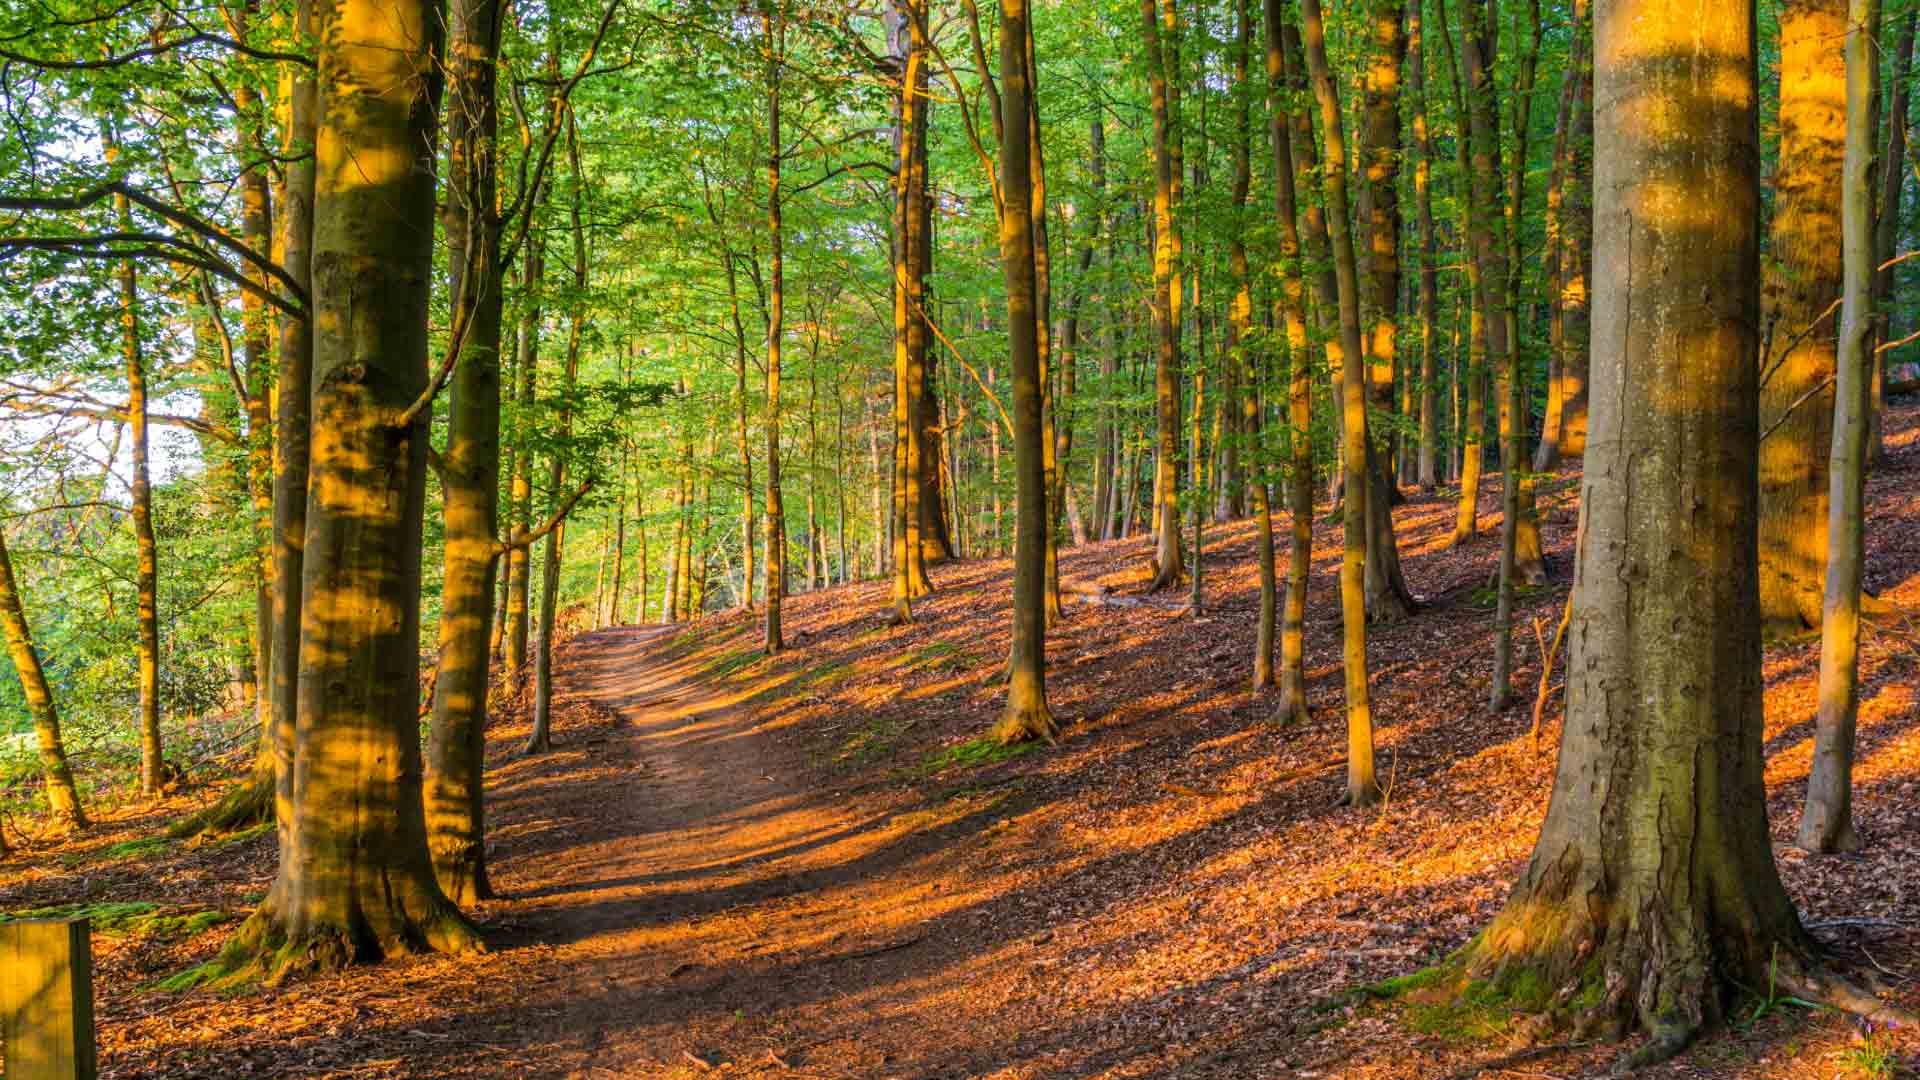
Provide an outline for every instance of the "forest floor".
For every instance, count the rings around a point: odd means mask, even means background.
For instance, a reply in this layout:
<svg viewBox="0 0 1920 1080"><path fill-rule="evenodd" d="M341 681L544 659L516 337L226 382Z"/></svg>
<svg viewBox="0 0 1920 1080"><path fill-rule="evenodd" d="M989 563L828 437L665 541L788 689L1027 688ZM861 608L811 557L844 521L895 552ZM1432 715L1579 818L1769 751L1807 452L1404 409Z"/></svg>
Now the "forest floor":
<svg viewBox="0 0 1920 1080"><path fill-rule="evenodd" d="M42 843L0 864L0 912L84 904L97 916L97 992L103 1076L1051 1078L1134 1077L1579 1077L1603 1075L1616 1047L1510 1045L1519 1018L1496 1002L1468 1006L1375 999L1363 988L1436 962L1488 921L1526 860L1548 798L1558 733L1557 698L1539 747L1528 733L1539 660L1532 624L1551 634L1570 576L1576 474L1544 485L1541 510L1553 584L1524 596L1519 707L1487 709L1498 478L1481 493L1481 539L1446 551L1453 501L1418 494L1395 514L1408 576L1425 607L1405 622L1373 628L1370 651L1386 805L1361 811L1333 806L1344 780L1335 524L1318 525L1308 632L1309 723L1275 723L1272 695L1246 690L1257 591L1250 522L1209 528L1203 614L1136 592L1147 577L1143 538L1066 549L1063 579L1113 590L1103 603L1077 593L1049 645L1049 692L1066 729L1058 746L1003 751L979 738L996 716L1010 592L1004 559L940 566L911 626L884 625L888 585L873 582L792 597L787 654L761 658L753 619L730 613L674 628L618 627L576 636L558 649L556 752L524 758L525 710L501 707L489 735L489 846L499 899L479 907L488 953L400 962L239 992L160 990L156 982L212 955L272 878L270 835L184 845L154 839L162 822L219 794L210 787L117 814L80 840ZM1858 857L1808 858L1789 845L1809 764L1818 642L1809 636L1766 652L1769 811L1782 876L1816 938L1910 1009L1920 1006L1920 648L1910 621L1866 635L1856 810L1867 847ZM1733 1027L1645 1076L1791 1078L1912 1075L1920 1060L1916 1033L1862 1037L1844 1017L1756 999ZM1892 416L1892 454L1870 484L1869 589L1920 609L1920 407Z"/></svg>

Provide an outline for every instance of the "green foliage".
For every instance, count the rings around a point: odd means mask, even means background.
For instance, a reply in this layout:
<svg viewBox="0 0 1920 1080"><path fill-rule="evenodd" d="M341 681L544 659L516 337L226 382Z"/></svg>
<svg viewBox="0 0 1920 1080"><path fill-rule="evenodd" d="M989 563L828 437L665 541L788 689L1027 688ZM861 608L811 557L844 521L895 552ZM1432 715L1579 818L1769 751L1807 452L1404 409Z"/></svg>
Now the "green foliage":
<svg viewBox="0 0 1920 1080"><path fill-rule="evenodd" d="M28 919L88 919L93 933L109 937L138 938L160 941L172 941L190 938L237 917L233 914L217 910L167 910L157 903L140 901L79 903L23 910L0 914L0 923Z"/></svg>
<svg viewBox="0 0 1920 1080"><path fill-rule="evenodd" d="M1863 1080L1894 1080L1898 1073L1900 1063L1892 1041L1884 1032L1873 1032L1840 1053L1840 1065L1844 1075L1859 1077Z"/></svg>

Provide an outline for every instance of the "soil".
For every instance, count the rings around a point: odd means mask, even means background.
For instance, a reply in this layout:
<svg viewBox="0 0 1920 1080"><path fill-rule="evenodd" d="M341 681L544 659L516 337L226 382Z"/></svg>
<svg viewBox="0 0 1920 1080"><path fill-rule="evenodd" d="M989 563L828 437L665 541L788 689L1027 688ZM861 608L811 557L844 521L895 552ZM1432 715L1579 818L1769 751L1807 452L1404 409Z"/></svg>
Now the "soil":
<svg viewBox="0 0 1920 1080"><path fill-rule="evenodd" d="M1308 641L1309 723L1275 723L1273 693L1247 690L1257 589L1248 521L1208 527L1203 611L1171 595L1142 595L1151 541L1142 537L1063 550L1070 615L1049 637L1050 701L1067 725L1059 745L1009 754L980 739L998 713L1010 566L997 558L941 565L912 625L887 626L888 584L870 581L791 597L786 654L761 657L753 617L732 612L673 627L614 627L577 635L557 649L555 752L525 758L526 711L503 701L489 731L489 850L498 898L475 911L490 947L483 955L415 958L241 992L156 990L155 981L213 955L273 874L272 837L125 848L219 791L206 786L156 806L121 810L81 839L35 841L0 866L0 910L136 901L226 920L190 933L96 937L102 1076L1096 1078L1603 1076L1618 1047L1510 1044L1523 1019L1494 1003L1474 1009L1365 995L1364 988L1435 963L1489 921L1529 853L1550 789L1560 713L1551 697L1539 746L1529 732L1543 636L1551 636L1569 577L1578 475L1567 471L1542 487L1541 517L1552 585L1523 595L1518 706L1496 714L1486 707L1498 477L1481 493L1481 539L1448 550L1453 500L1416 492L1395 513L1407 574L1424 607L1407 621L1372 628L1370 652L1386 805L1359 811L1335 806L1343 781L1336 523L1318 522ZM1766 653L1770 814L1782 874L1805 919L1836 960L1909 1009L1920 1008L1920 641L1914 618L1893 618L1866 635L1855 814L1868 846L1857 857L1809 858L1790 847L1810 756L1818 636L1778 643ZM1759 987L1728 1029L1648 1077L1884 1077L1920 1064L1914 1032L1864 1034L1844 1017L1802 1008ZM1868 586L1901 607L1920 610L1920 407L1889 416L1891 455L1871 480Z"/></svg>

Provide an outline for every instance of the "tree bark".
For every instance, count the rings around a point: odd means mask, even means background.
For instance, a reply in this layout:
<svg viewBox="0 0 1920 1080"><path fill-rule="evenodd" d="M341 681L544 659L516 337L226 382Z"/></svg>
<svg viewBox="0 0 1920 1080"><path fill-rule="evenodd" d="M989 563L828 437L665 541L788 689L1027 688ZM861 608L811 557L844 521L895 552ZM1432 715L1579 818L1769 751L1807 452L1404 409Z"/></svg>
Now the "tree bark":
<svg viewBox="0 0 1920 1080"><path fill-rule="evenodd" d="M1155 177L1153 208L1153 326L1156 345L1154 382L1157 425L1154 492L1156 539L1155 570L1149 592L1176 586L1183 571L1178 512L1178 448L1180 421L1180 246L1178 218L1181 165L1175 143L1179 121L1177 110L1178 66L1168 54L1177 55L1177 44L1163 49L1161 29L1163 3L1168 37L1179 34L1177 0L1142 0L1145 50L1153 121L1153 158Z"/></svg>
<svg viewBox="0 0 1920 1080"><path fill-rule="evenodd" d="M1434 152L1429 128L1423 0L1419 0L1407 10L1407 68L1413 98L1411 123L1416 153L1412 180L1421 257L1418 282L1418 322L1420 330L1421 354L1417 392L1419 425L1416 480L1421 490L1432 491L1438 486L1438 404L1436 396L1437 309L1438 297L1437 255L1431 191L1431 174Z"/></svg>
<svg viewBox="0 0 1920 1080"><path fill-rule="evenodd" d="M766 606L762 649L771 656L785 649L781 620L786 578L784 511L780 483L780 414L781 342L784 331L784 240L781 199L781 69L784 62L785 24L784 0L761 0L761 18L768 53L766 80L768 215L770 254L765 420L766 458Z"/></svg>
<svg viewBox="0 0 1920 1080"><path fill-rule="evenodd" d="M1859 647L1864 529L1864 484L1868 439L1877 246L1874 225L1872 102L1876 91L1877 60L1869 35L1872 0L1850 0L1845 13L1843 170L1840 197L1843 261L1843 293L1835 373L1835 408L1832 434L1818 708L1806 803L1795 841L1806 850L1825 853L1857 850L1860 843L1851 815L1851 786L1859 692ZM1903 32L1911 50L1912 19ZM1897 159L1886 166L1899 171Z"/></svg>
<svg viewBox="0 0 1920 1080"><path fill-rule="evenodd" d="M425 794L429 846L441 889L461 906L492 896L485 863L483 777L490 627L497 558L503 269L500 259L500 222L496 211L497 59L504 20L502 0L453 0L450 16L450 106L447 117L449 181L444 220L448 248L450 319L462 337L449 385L448 430L442 470L444 549L438 671L434 686Z"/></svg>
<svg viewBox="0 0 1920 1080"><path fill-rule="evenodd" d="M1792 0L1780 8L1780 149L1763 298L1768 354L1761 360L1760 425L1769 435L1760 443L1759 568L1761 618L1764 636L1787 636L1821 625L1821 597L1827 565L1828 455L1833 445L1836 326L1831 305L1841 297L1842 258L1834 237L1842 235L1843 165L1847 101L1844 54L1834 46L1846 35L1847 0Z"/></svg>
<svg viewBox="0 0 1920 1080"><path fill-rule="evenodd" d="M421 539L429 423L426 410L413 408L425 388L432 231L418 226L432 217L440 62L439 17L431 4L341 0L321 30L313 270L314 353L312 469L303 583L301 665L290 817L275 885L222 957L230 968L256 963L271 976L428 949L449 952L478 948L478 935L437 886L427 845L422 802L418 657Z"/></svg>
<svg viewBox="0 0 1920 1080"><path fill-rule="evenodd" d="M57 827L72 829L85 828L88 824L65 752L57 708L31 635L6 542L4 527L0 527L0 631L4 631L12 666L19 677L28 708L34 722L39 757L46 786L50 816Z"/></svg>
<svg viewBox="0 0 1920 1080"><path fill-rule="evenodd" d="M1037 738L1052 741L1058 730L1046 703L1045 682L1047 490L1036 292L1037 288L1032 210L1030 73L1027 69L1027 0L1001 0L1000 57L1003 126L1000 150L1001 188L1006 195L999 220L999 244L1007 297L1010 366L1012 374L1017 517L1007 704L993 734L1002 744Z"/></svg>
<svg viewBox="0 0 1920 1080"><path fill-rule="evenodd" d="M1553 798L1530 864L1498 918L1464 957L1468 967L1502 986L1541 986L1550 1002L1580 1002L1582 1027L1617 1037L1636 1027L1653 1038L1621 1064L1636 1068L1679 1052L1704 1026L1724 1018L1740 987L1772 986L1809 948L1777 875L1769 842L1762 768L1761 664L1755 561L1759 192L1754 10L1750 0L1615 0L1599 9L1596 32L1596 118L1596 319L1623 332L1595 337L1593 437L1583 478L1581 551L1573 594L1566 719Z"/></svg>
<svg viewBox="0 0 1920 1080"><path fill-rule="evenodd" d="M1367 488L1370 470L1366 419L1367 377L1361 345L1358 276L1350 223L1344 126L1337 86L1327 58L1324 27L1319 0L1300 0L1306 61L1320 115L1325 159L1323 183L1337 291L1340 354L1342 358L1341 402L1345 479L1344 512L1345 539L1341 575L1343 658L1347 704L1348 749L1346 803L1355 806L1371 805L1382 797L1376 781L1366 648Z"/></svg>

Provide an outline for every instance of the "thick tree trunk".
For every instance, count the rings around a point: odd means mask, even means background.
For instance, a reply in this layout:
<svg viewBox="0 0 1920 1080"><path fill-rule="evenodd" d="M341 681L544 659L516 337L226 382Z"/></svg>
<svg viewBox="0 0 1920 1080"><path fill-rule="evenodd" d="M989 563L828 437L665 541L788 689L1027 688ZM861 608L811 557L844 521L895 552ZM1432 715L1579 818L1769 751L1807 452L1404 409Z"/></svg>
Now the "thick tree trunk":
<svg viewBox="0 0 1920 1080"><path fill-rule="evenodd" d="M1345 543L1341 574L1344 673L1347 703L1348 748L1346 804L1360 806L1377 802L1382 794L1376 781L1366 644L1367 487L1370 477L1366 416L1367 378L1361 344L1358 276L1350 223L1344 126L1336 82L1327 59L1324 28L1319 0L1300 0L1306 60L1320 114L1325 156L1323 183L1337 291L1340 354L1343 358L1341 388L1342 437L1345 477L1344 508Z"/></svg>
<svg viewBox="0 0 1920 1080"><path fill-rule="evenodd" d="M425 794L429 846L440 885L450 899L463 906L492 895L485 866L483 780L490 627L497 560L503 267L500 258L500 224L496 211L496 62L505 14L500 0L453 0L450 21L449 187L444 218L448 249L451 320L460 335L459 352L449 386L449 423L442 470L444 547L438 672L434 687Z"/></svg>
<svg viewBox="0 0 1920 1080"><path fill-rule="evenodd" d="M1792 0L1781 8L1780 150L1763 298L1768 354L1761 360L1760 423L1767 435L1760 445L1759 555L1760 611L1765 636L1793 635L1821 625L1821 598L1827 565L1828 455L1833 446L1836 327L1833 305L1841 296L1841 203L1846 111L1845 56L1834 46L1845 36L1847 0Z"/></svg>
<svg viewBox="0 0 1920 1080"><path fill-rule="evenodd" d="M1845 18L1843 171L1840 190L1843 261L1843 298L1837 351L1825 575L1818 705L1806 803L1795 842L1814 852L1852 851L1861 846L1851 814L1851 785L1859 691L1859 647L1864 529L1864 493L1872 356L1876 246L1871 168L1874 151L1871 109L1878 63L1869 36L1871 0L1850 0ZM1912 20L1904 30L1911 50Z"/></svg>
<svg viewBox="0 0 1920 1080"><path fill-rule="evenodd" d="M1644 1028L1653 1040L1623 1064L1638 1065L1675 1053L1706 1025L1724 1017L1738 989L1776 985L1772 963L1787 970L1808 945L1775 870L1768 834L1761 757L1761 663L1754 553L1759 210L1754 17L1751 0L1616 0L1599 11L1596 39L1597 110L1596 315L1601 324L1631 331L1596 337L1593 441L1584 472L1582 546L1573 596L1566 720L1553 798L1531 862L1502 912L1465 959L1500 985L1545 987L1547 1000L1588 1009L1583 1023L1613 1035ZM1665 118L1656 132L1643 123L1650 114Z"/></svg>
<svg viewBox="0 0 1920 1080"><path fill-rule="evenodd" d="M1046 704L1045 682L1047 489L1036 295L1037 287L1031 200L1022 196L1032 190L1030 76L1027 67L1027 23L1030 13L1025 0L1001 0L1000 57L1003 127L1000 151L1002 190L1007 194L999 221L999 244L1007 294L1010 366L1012 370L1017 514L1007 706L993 733L1003 744L1034 738L1053 740L1058 730Z"/></svg>
<svg viewBox="0 0 1920 1080"><path fill-rule="evenodd" d="M420 402L425 380L432 233L417 226L433 216L438 87L440 52L438 15L430 4L342 0L321 32L313 269L314 432L302 603L301 668L290 814L277 878L266 900L227 948L228 964L257 963L273 975L426 949L454 952L479 946L477 934L441 891L432 872L422 807L418 657L421 537L429 422Z"/></svg>
<svg viewBox="0 0 1920 1080"><path fill-rule="evenodd" d="M925 486L926 428L921 415L926 378L925 362L926 346L922 252L931 239L927 234L925 157L928 53L922 5L906 0L900 7L895 51L902 64L900 97L897 103L896 154L893 209L894 429L893 532L893 620L911 622L911 601L933 591L925 567L929 545L921 533L930 519L924 504L932 494Z"/></svg>
<svg viewBox="0 0 1920 1080"><path fill-rule="evenodd" d="M64 748L58 712L29 629L6 542L4 527L0 527L0 631L4 631L12 665L21 682L24 696L34 724L40 762L45 781L51 818L61 828L85 828L87 822Z"/></svg>

